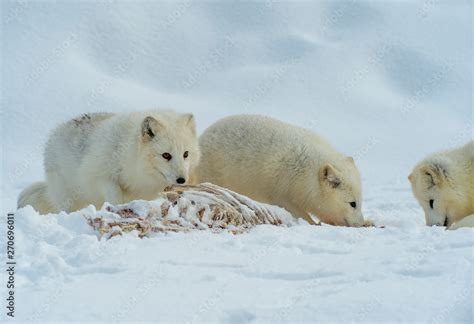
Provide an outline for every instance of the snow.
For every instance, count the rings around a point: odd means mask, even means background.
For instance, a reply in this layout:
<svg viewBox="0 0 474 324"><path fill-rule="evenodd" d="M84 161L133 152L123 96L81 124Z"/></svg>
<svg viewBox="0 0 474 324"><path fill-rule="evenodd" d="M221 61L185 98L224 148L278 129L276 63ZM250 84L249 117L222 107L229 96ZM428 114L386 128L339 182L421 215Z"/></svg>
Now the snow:
<svg viewBox="0 0 474 324"><path fill-rule="evenodd" d="M265 114L311 129L325 136L342 152L354 156L362 174L364 189L364 216L387 228L347 228L303 225L284 227L261 225L245 234L213 233L207 231L162 234L142 239L132 233L106 240L98 238L79 213L39 216L29 207L16 212L16 319L34 321L109 320L214 321L224 322L365 321L396 321L473 322L473 229L448 230L424 227L424 215L411 193L406 178L414 164L430 152L461 145L473 137L472 84L472 2L468 0L448 1L355 1L280 2L272 1L220 3L214 2L78 1L2 2L1 54L1 102L2 152L1 213L14 212L17 195L28 183L43 179L42 150L50 130L59 123L87 111L129 111L161 106L196 114L199 133L220 117L243 112Z"/></svg>
<svg viewBox="0 0 474 324"><path fill-rule="evenodd" d="M438 228L409 227L368 228L359 229L304 225L289 227L260 225L247 235L213 234L209 232L171 233L143 239L132 233L106 240L98 240L96 234L86 227L80 214L49 216L48 222L28 207L16 213L19 259L23 263L17 278L21 295L18 308L19 319L80 320L150 320L199 322L204 321L240 322L254 319L258 321L286 321L317 320L360 321L403 320L432 321L439 318L439 322L469 320L472 314L472 251L473 241L471 228L453 232ZM50 301L53 306L43 314L44 304Z"/></svg>

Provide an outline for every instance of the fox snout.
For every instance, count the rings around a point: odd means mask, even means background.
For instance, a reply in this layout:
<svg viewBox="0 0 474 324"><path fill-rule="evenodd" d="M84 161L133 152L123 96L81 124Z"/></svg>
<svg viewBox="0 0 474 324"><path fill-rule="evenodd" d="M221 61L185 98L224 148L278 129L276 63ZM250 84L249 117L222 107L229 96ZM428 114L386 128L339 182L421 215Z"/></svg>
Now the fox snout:
<svg viewBox="0 0 474 324"><path fill-rule="evenodd" d="M448 216L442 213L432 210L431 210L427 212L425 210L425 217L427 226L444 226L446 227L450 225L450 220Z"/></svg>
<svg viewBox="0 0 474 324"><path fill-rule="evenodd" d="M450 226L450 222L448 218L446 216L444 220L432 221L428 221L426 222L428 226L441 226L448 227Z"/></svg>
<svg viewBox="0 0 474 324"><path fill-rule="evenodd" d="M365 225L365 221L363 216L361 215L363 214L360 214L356 216L348 217L344 218L345 222L345 225L349 227L361 227Z"/></svg>
<svg viewBox="0 0 474 324"><path fill-rule="evenodd" d="M177 184L182 185L187 183L189 179L188 178L186 175L182 175L179 173L177 173L172 174L167 174L169 175L162 174L162 175L164 179L168 184L168 185Z"/></svg>

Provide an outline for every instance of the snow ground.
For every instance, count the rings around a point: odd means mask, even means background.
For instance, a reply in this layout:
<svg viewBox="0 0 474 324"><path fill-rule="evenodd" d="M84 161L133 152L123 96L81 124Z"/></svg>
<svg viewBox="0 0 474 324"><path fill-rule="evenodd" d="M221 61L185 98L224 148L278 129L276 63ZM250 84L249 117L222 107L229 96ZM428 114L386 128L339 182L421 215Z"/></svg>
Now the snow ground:
<svg viewBox="0 0 474 324"><path fill-rule="evenodd" d="M318 131L344 152L355 157L364 181L364 214L386 229L297 226L286 228L260 226L245 235L197 233L161 235L141 240L131 234L101 242L77 214L40 217L27 207L16 214L16 294L17 320L133 320L249 322L340 321L473 321L473 229L453 231L424 227L423 213L412 196L406 178L413 165L429 152L460 145L473 137L472 84L472 1L320 1L276 2L272 1L227 3L207 2L127 2L110 0L94 2L81 1L1 2L2 71L1 96L2 157L1 214L13 211L19 191L33 181L42 179L42 148L50 130L60 122L87 111L123 111L165 106L196 113L199 131L223 116L244 112L265 114Z"/></svg>
<svg viewBox="0 0 474 324"><path fill-rule="evenodd" d="M471 228L454 232L414 225L406 219L405 226L392 225L384 229L370 228L357 229L302 225L285 228L262 225L244 235L218 234L203 232L160 235L147 239L139 239L132 234L100 242L78 213L41 218L28 207L17 214L17 254L21 264L18 276L18 319L33 321L41 319L56 320L99 320L108 321L131 320L199 322L206 321L232 322L335 321L412 321L435 322L470 321L472 317L472 252L474 241ZM400 209L393 205L384 207L388 215L396 215Z"/></svg>

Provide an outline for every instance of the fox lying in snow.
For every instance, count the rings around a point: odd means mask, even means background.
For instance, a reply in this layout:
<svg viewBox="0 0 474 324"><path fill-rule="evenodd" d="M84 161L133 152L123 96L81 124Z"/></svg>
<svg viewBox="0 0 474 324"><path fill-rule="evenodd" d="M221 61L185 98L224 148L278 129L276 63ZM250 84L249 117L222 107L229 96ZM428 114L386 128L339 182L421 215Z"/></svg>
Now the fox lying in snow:
<svg viewBox="0 0 474 324"><path fill-rule="evenodd" d="M200 182L210 182L248 196L253 199L285 208L296 217L304 218L310 223L314 223L310 215L312 213L325 223L346 226L359 226L370 225L371 221L365 221L361 212L362 196L360 175L353 159L338 152L325 140L311 131L264 116L254 115L238 115L225 118L210 126L199 139L202 158L197 170L197 175Z"/></svg>
<svg viewBox="0 0 474 324"><path fill-rule="evenodd" d="M42 214L64 211L74 211L92 204L99 208L106 202L118 204L138 199L152 199L166 187L172 184L188 184L200 159L200 155L194 117L190 114L181 115L171 111L147 111L121 114L104 113L86 114L63 124L53 131L46 146L44 162L46 177L46 181L34 183L20 194L17 207L31 205Z"/></svg>

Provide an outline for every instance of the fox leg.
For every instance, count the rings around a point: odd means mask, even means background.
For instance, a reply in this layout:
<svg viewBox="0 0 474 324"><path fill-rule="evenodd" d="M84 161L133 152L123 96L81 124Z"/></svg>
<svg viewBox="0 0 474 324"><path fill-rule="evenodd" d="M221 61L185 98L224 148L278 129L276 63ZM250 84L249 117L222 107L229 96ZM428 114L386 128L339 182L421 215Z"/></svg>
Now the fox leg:
<svg viewBox="0 0 474 324"><path fill-rule="evenodd" d="M309 213L293 206L288 206L284 208L287 209L293 216L297 218L301 218L305 220L311 225L320 225L320 223L316 223Z"/></svg>
<svg viewBox="0 0 474 324"><path fill-rule="evenodd" d="M123 193L119 185L112 181L104 181L99 184L103 196L104 202L107 202L111 204L120 204L125 203Z"/></svg>
<svg viewBox="0 0 474 324"><path fill-rule="evenodd" d="M474 214L467 216L460 220L454 223L448 228L449 230L453 230L464 227L474 227Z"/></svg>

